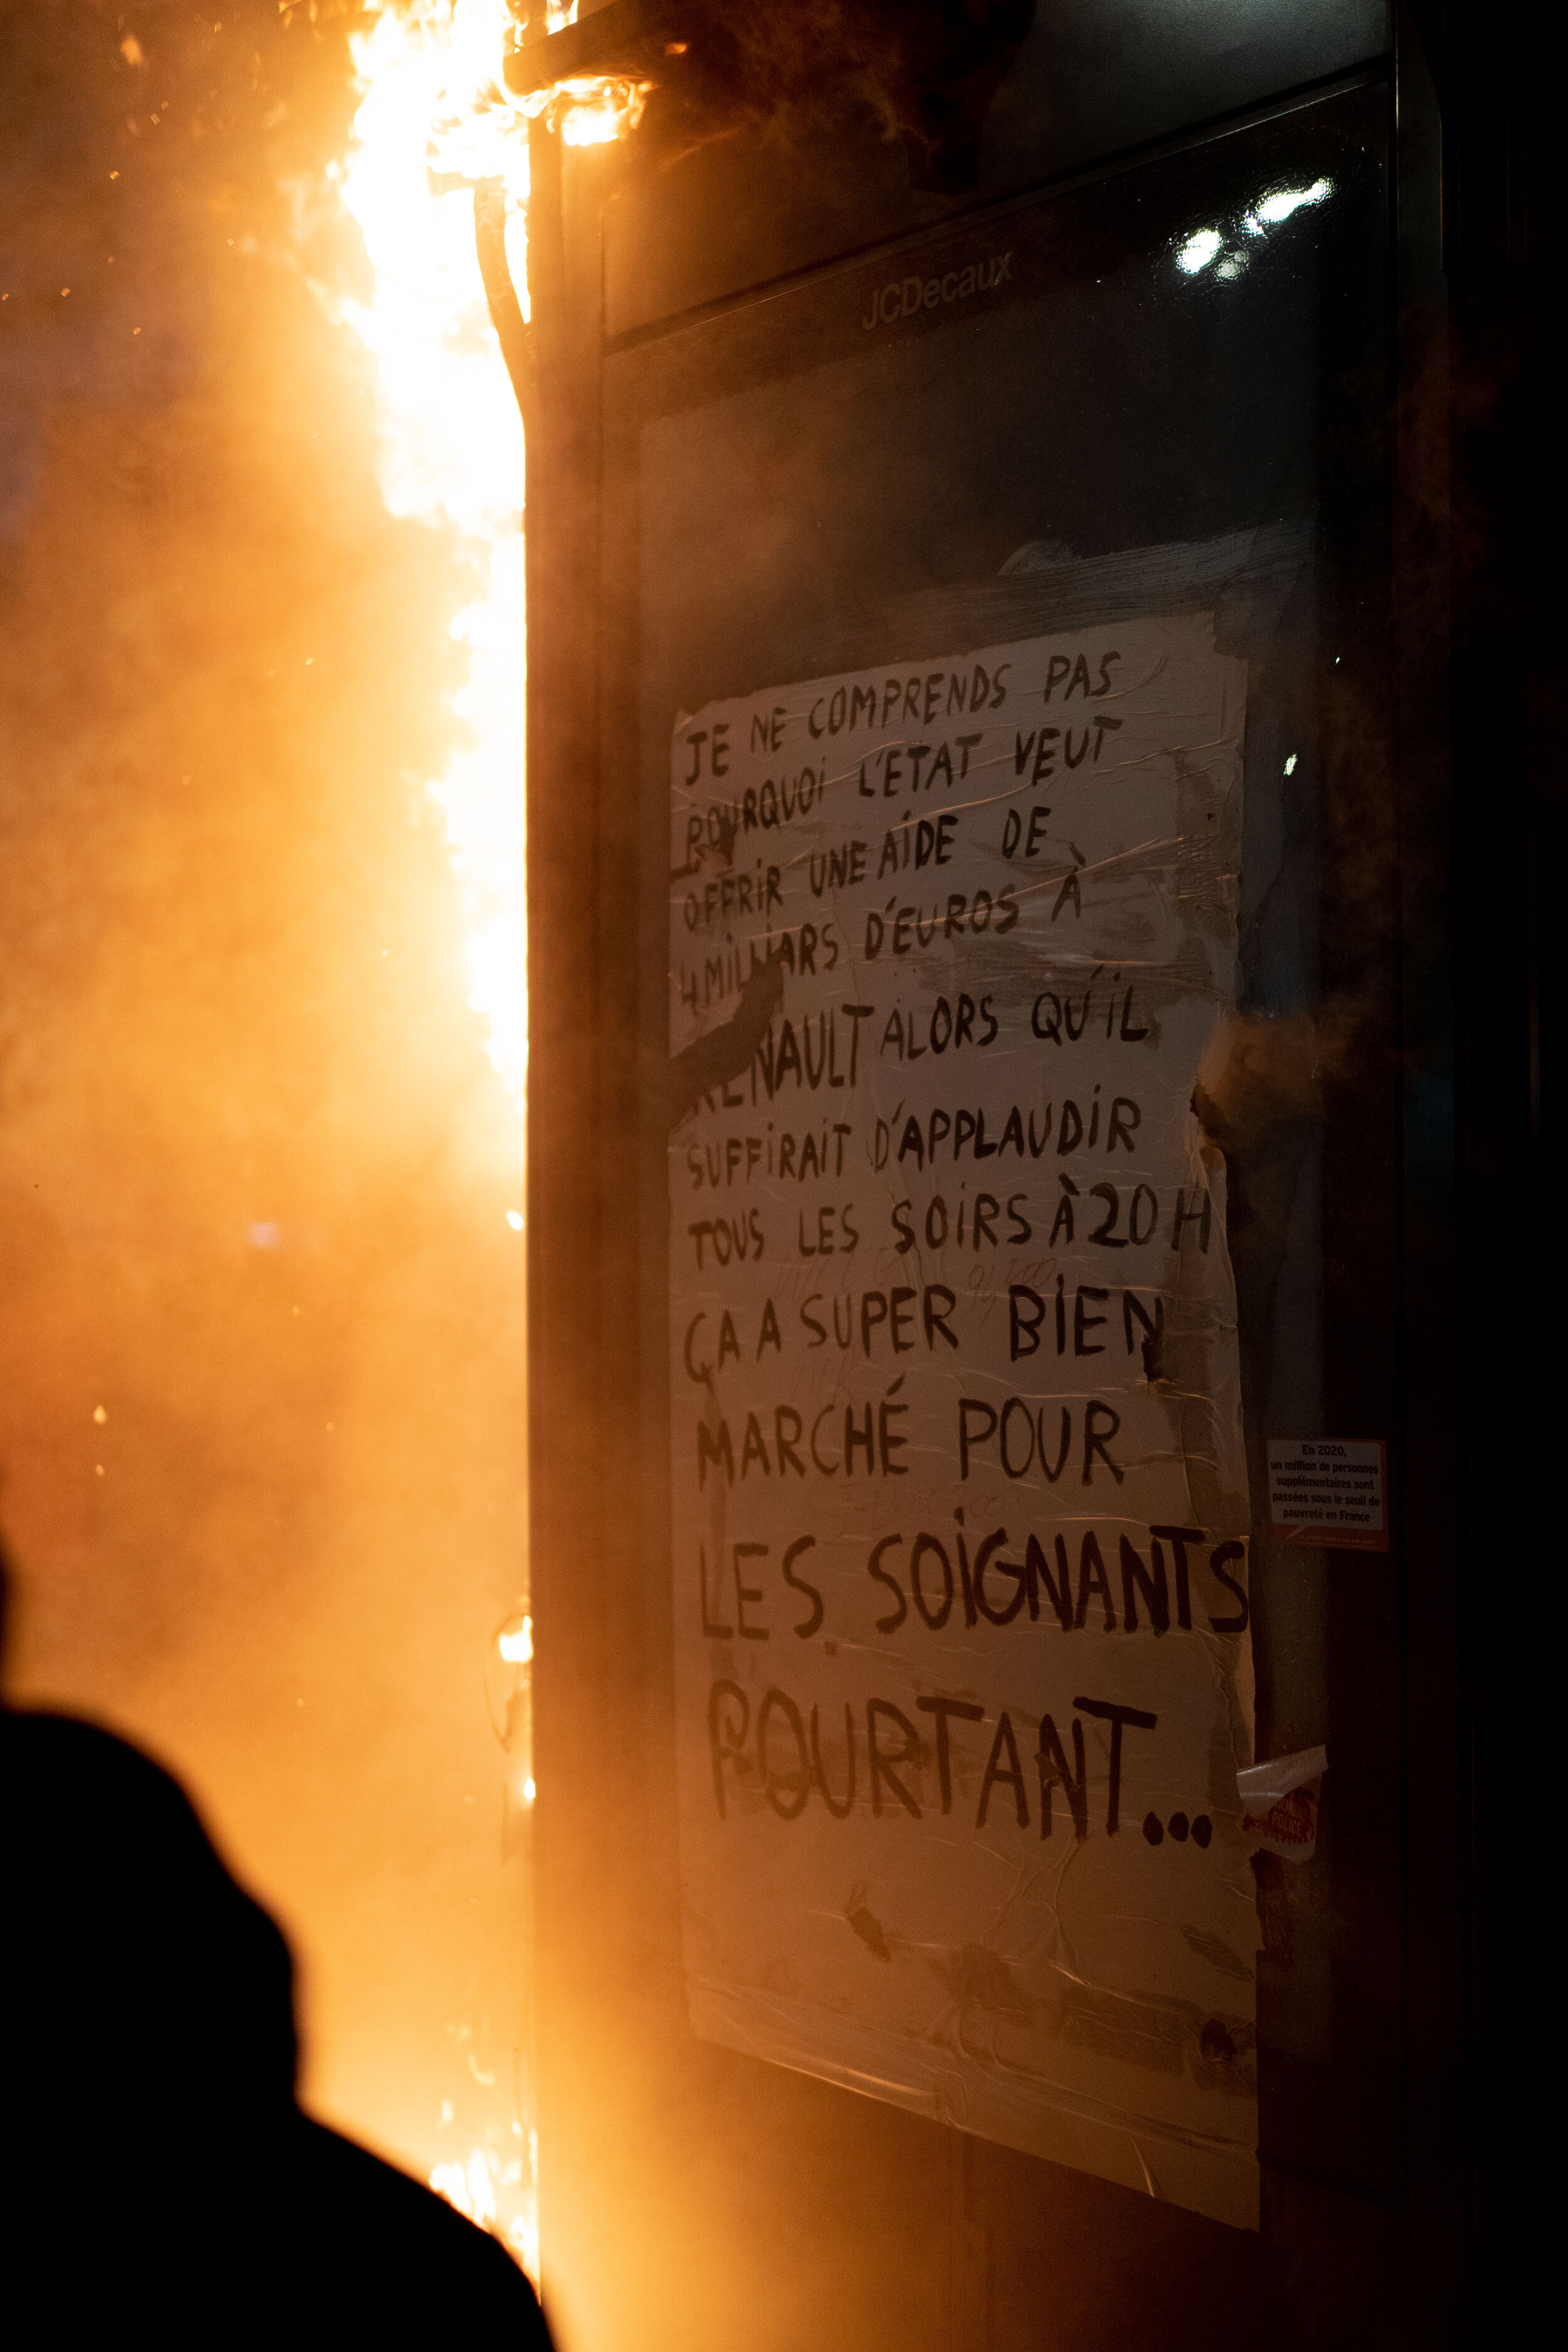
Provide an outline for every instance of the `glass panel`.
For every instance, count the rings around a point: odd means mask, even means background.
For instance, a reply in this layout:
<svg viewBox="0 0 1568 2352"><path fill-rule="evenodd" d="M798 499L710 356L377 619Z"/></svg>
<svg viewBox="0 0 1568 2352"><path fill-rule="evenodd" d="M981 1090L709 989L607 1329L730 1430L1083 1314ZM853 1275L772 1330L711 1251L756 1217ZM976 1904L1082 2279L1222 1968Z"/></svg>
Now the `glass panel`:
<svg viewBox="0 0 1568 2352"><path fill-rule="evenodd" d="M1336 1801L1335 1791L1398 1786L1399 1677L1393 1559L1348 1518L1325 1538L1268 1494L1268 1442L1378 1445L1390 1427L1397 1228L1393 900L1395 854L1387 774L1386 93L1371 87L1045 203L971 220L915 249L820 278L612 363L610 452L637 453L637 507L610 526L638 603L641 768L646 807L668 808L671 730L710 701L1099 627L1211 613L1216 653L1247 665L1236 1000L1200 1070L1194 1105L1226 1181L1253 1528L1250 1553L1258 1757L1331 1748L1315 1869L1258 1853L1260 2106L1264 2154L1385 2188L1397 2161L1396 1811ZM649 822L647 971L662 970L668 866L662 816ZM708 1759L710 1727L679 1717L677 1738ZM689 1561L675 1559L677 1615L691 1604ZM847 2079L805 2041L792 2062ZM715 1099L693 1130L721 1139L725 1107ZM1386 1526L1386 1493L1362 1514ZM848 1916L850 1889L824 1896Z"/></svg>

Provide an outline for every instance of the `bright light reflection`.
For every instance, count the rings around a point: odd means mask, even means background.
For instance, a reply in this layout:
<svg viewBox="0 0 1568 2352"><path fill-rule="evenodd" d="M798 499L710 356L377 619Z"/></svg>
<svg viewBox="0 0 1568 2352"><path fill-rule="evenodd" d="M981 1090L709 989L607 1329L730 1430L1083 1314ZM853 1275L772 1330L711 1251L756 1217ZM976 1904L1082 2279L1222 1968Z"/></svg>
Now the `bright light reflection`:
<svg viewBox="0 0 1568 2352"><path fill-rule="evenodd" d="M1234 243L1226 251L1226 236L1219 228L1208 226L1193 233L1175 250L1176 266L1186 275L1195 276L1218 260L1215 276L1227 280L1235 280L1248 265L1247 247ZM1303 207L1319 204L1333 193L1333 182L1321 176L1309 186L1275 190L1241 216L1240 232L1248 237L1259 237Z"/></svg>
<svg viewBox="0 0 1568 2352"><path fill-rule="evenodd" d="M1272 226L1283 221L1302 206L1319 204L1332 193L1332 182L1325 177L1321 177L1309 187L1278 190L1258 203L1248 216L1248 226L1255 224Z"/></svg>
<svg viewBox="0 0 1568 2352"><path fill-rule="evenodd" d="M1176 256L1177 264L1186 274L1195 275L1212 262L1221 248L1223 241L1218 230L1206 228L1194 233L1178 250Z"/></svg>

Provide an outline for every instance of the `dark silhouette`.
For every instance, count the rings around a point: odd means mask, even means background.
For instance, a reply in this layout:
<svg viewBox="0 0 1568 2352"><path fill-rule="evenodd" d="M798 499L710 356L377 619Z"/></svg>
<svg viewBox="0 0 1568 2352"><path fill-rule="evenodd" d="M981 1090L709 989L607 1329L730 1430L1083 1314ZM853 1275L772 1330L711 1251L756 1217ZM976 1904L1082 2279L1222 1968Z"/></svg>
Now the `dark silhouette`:
<svg viewBox="0 0 1568 2352"><path fill-rule="evenodd" d="M103 1730L57 1715L0 1710L5 1906L5 2301L16 2341L87 2344L102 2328L215 2346L294 2338L356 2344L465 2340L549 2352L549 2336L527 2280L500 2244L422 2186L302 2114L295 2101L296 2053L290 1953L273 1920L230 1878L178 1784L142 1754Z"/></svg>

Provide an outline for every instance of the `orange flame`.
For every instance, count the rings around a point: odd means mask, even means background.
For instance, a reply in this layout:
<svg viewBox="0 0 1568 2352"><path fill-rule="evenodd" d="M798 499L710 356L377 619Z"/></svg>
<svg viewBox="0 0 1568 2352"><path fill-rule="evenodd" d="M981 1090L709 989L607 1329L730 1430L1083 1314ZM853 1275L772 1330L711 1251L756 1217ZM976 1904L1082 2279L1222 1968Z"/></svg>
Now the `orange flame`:
<svg viewBox="0 0 1568 2352"><path fill-rule="evenodd" d="M452 700L468 739L426 787L441 814L464 904L469 1004L487 1021L489 1055L518 1115L504 1153L520 1177L523 1168L527 1069L526 858L523 792L525 646L522 432L500 347L488 313L475 247L472 184L500 181L505 191L508 257L526 317L527 120L541 113L569 146L616 140L637 122L649 86L624 79L569 79L517 102L501 87L499 69L513 21L501 0L385 0L351 43L361 93L350 150L331 177L363 236L373 276L367 301L333 300L334 314L359 337L375 364L381 489L389 512L456 532L477 591L449 619L450 635L468 651L467 677ZM531 2117L515 2116L462 2158L437 2163L429 2183L471 2218L505 2237L537 2278L537 2145ZM507 1760L505 1796L509 1833L531 1815L531 1623L521 1605L498 1633L487 1669ZM551 0L550 31L575 20L577 1Z"/></svg>
<svg viewBox="0 0 1568 2352"><path fill-rule="evenodd" d="M488 1019L491 1059L521 1112L527 1062L525 853L522 793L524 657L521 429L488 313L476 256L469 185L499 179L506 187L508 254L526 316L527 119L542 113L568 145L596 144L620 137L639 120L649 86L618 78L567 79L518 102L502 89L498 72L511 19L503 0L412 0L384 7L351 44L363 91L349 156L336 173L340 194L362 230L374 277L370 301L336 306L377 362L384 495L390 512L456 527L481 584L479 597L452 616L451 635L469 650L468 677L453 705L473 737L430 788L443 814L465 902L471 1004ZM574 8L552 11L552 28L574 19Z"/></svg>
<svg viewBox="0 0 1568 2352"><path fill-rule="evenodd" d="M494 78L509 18L503 0L416 0L405 9L384 8L352 45L363 93L338 190L363 234L374 277L369 301L338 306L377 364L382 494L390 511L457 530L479 592L450 618L451 635L468 650L468 675L453 703L470 737L428 789L441 810L463 895L471 1005L487 1019L490 1056L521 1116L527 1064L525 845L523 824L524 604L521 427L487 309L475 250L470 180L503 179L509 205L509 253L521 261L528 155L521 121Z"/></svg>

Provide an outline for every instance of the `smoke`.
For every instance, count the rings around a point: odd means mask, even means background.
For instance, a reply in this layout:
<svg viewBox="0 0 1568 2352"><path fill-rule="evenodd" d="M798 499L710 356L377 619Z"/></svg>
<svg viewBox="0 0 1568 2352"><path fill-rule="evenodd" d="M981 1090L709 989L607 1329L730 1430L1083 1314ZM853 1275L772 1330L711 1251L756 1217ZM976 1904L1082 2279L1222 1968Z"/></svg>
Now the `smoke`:
<svg viewBox="0 0 1568 2352"><path fill-rule="evenodd" d="M632 23L589 13L579 26L569 58L559 49L552 71L584 69L652 82L643 143L668 159L718 138L743 133L788 140L869 114L887 138L905 144L912 185L950 194L975 184L980 135L990 103L1034 22L1035 0L783 0L765 8L732 7L721 0L675 0L637 11ZM527 46L518 52L507 79L519 90L546 68L543 51ZM515 16L538 16L512 0Z"/></svg>
<svg viewBox="0 0 1568 2352"><path fill-rule="evenodd" d="M517 1126L466 1000L462 906L426 784L458 740L449 616L468 593L451 539L386 517L375 479L367 359L315 299L312 282L351 289L364 260L322 177L353 118L348 8L279 11L271 0L124 7L47 0L5 13L0 79L4 273L0 310L0 1517L16 1570L6 1665L10 1695L94 1713L149 1745L186 1778L245 1877L276 1907L302 1959L308 2095L420 2171L504 2132L521 2002L521 1888L500 1867L501 1756L484 1710L484 1653L523 1580L522 1274Z"/></svg>

